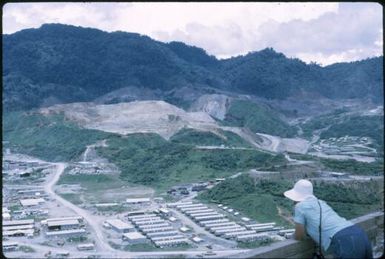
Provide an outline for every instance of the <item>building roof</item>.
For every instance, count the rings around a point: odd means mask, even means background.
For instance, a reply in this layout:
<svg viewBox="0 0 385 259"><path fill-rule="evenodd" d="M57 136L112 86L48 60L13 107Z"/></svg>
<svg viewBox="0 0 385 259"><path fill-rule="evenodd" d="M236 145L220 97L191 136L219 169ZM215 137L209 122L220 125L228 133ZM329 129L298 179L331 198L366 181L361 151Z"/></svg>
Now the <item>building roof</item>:
<svg viewBox="0 0 385 259"><path fill-rule="evenodd" d="M182 235L173 235L171 236L164 236L152 237L151 240L155 242L157 241L170 240L177 240L182 238L186 238Z"/></svg>
<svg viewBox="0 0 385 259"><path fill-rule="evenodd" d="M166 227L151 228L143 230L143 231L147 233L162 232L170 231L174 230L173 227L169 226L164 226Z"/></svg>
<svg viewBox="0 0 385 259"><path fill-rule="evenodd" d="M126 216L131 217L129 216L141 215L145 214L149 211L145 210L136 210L138 211L133 211L127 212Z"/></svg>
<svg viewBox="0 0 385 259"><path fill-rule="evenodd" d="M204 240L198 237L194 237L191 239L195 242L200 242Z"/></svg>
<svg viewBox="0 0 385 259"><path fill-rule="evenodd" d="M178 220L176 219L178 218L176 218L172 216L168 218L170 219L169 220L173 222Z"/></svg>
<svg viewBox="0 0 385 259"><path fill-rule="evenodd" d="M32 224L34 223L34 219L27 219L25 220L17 220L5 221L1 222L3 223L3 226L10 226L21 225Z"/></svg>
<svg viewBox="0 0 385 259"><path fill-rule="evenodd" d="M117 206L120 204L116 203L97 203L99 204L94 204L95 207L106 207L113 206Z"/></svg>
<svg viewBox="0 0 385 259"><path fill-rule="evenodd" d="M49 227L56 226L73 225L79 225L79 221L75 219L69 219L65 220L49 221L47 221L47 226Z"/></svg>
<svg viewBox="0 0 385 259"><path fill-rule="evenodd" d="M13 241L3 241L2 243L3 247L14 246L18 246L18 243Z"/></svg>
<svg viewBox="0 0 385 259"><path fill-rule="evenodd" d="M276 223L274 222L271 222L267 223L263 223L247 224L244 226L248 227L256 227L269 226L276 225Z"/></svg>
<svg viewBox="0 0 385 259"><path fill-rule="evenodd" d="M160 208L159 210L161 213L165 213L166 214L170 212L168 209L164 208Z"/></svg>
<svg viewBox="0 0 385 259"><path fill-rule="evenodd" d="M3 233L3 236L10 236L18 234L22 234L26 235L30 234L34 234L34 229L24 229L22 230L18 229L20 230L15 230L5 231L1 232Z"/></svg>
<svg viewBox="0 0 385 259"><path fill-rule="evenodd" d="M76 247L81 248L94 248L95 245L92 243L88 243L86 244L80 244Z"/></svg>
<svg viewBox="0 0 385 259"><path fill-rule="evenodd" d="M165 223L165 220L161 219L156 219L158 220L154 220L140 221L134 221L135 224L140 226L151 225L163 223Z"/></svg>
<svg viewBox="0 0 385 259"><path fill-rule="evenodd" d="M134 228L134 226L119 219L110 219L106 220L106 222L107 223L113 227L119 229L130 229Z"/></svg>
<svg viewBox="0 0 385 259"><path fill-rule="evenodd" d="M177 235L180 233L174 230L170 230L172 231L155 232L151 233L146 233L147 236L151 238L152 237L165 235L168 236Z"/></svg>
<svg viewBox="0 0 385 259"><path fill-rule="evenodd" d="M42 198L38 198L36 199L24 199L20 200L21 205L24 206L35 206L40 204L41 203L45 202L46 201Z"/></svg>
<svg viewBox="0 0 385 259"><path fill-rule="evenodd" d="M190 230L190 229L186 227L182 227L179 229L183 232L186 232Z"/></svg>
<svg viewBox="0 0 385 259"><path fill-rule="evenodd" d="M160 223L148 225L140 225L139 227L142 229L152 229L157 228L170 226L169 223L165 222L164 223Z"/></svg>
<svg viewBox="0 0 385 259"><path fill-rule="evenodd" d="M50 218L45 220L48 222L57 221L68 220L72 219L81 220L84 218L80 216L72 216L70 217L66 217Z"/></svg>
<svg viewBox="0 0 385 259"><path fill-rule="evenodd" d="M32 224L30 225L25 225L9 226L3 226L3 231L21 230L24 229L32 229L35 227Z"/></svg>
<svg viewBox="0 0 385 259"><path fill-rule="evenodd" d="M128 218L133 220L136 219L134 220L139 219L144 219L149 218L158 217L157 215L150 213L152 214L148 214L134 215L133 216L129 215L127 216Z"/></svg>
<svg viewBox="0 0 385 259"><path fill-rule="evenodd" d="M11 216L9 212L3 212L2 215L3 218L8 218L9 220Z"/></svg>
<svg viewBox="0 0 385 259"><path fill-rule="evenodd" d="M131 240L143 239L147 238L145 236L138 232L131 232L123 234L124 237Z"/></svg>
<svg viewBox="0 0 385 259"><path fill-rule="evenodd" d="M180 243L186 243L189 241L185 238L182 238L178 239L168 240L154 241L156 245L160 246L165 245Z"/></svg>
<svg viewBox="0 0 385 259"><path fill-rule="evenodd" d="M126 201L128 203L135 203L146 202L150 202L150 198L127 198Z"/></svg>

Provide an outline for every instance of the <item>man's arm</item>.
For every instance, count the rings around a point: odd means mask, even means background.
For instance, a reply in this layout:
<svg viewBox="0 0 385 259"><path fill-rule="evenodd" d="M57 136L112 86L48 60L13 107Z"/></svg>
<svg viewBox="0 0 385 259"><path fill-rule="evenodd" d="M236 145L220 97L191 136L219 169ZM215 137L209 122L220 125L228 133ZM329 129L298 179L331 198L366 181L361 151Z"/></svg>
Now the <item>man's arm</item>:
<svg viewBox="0 0 385 259"><path fill-rule="evenodd" d="M304 225L296 223L295 225L295 229L294 238L297 240L302 240L305 236L305 230Z"/></svg>

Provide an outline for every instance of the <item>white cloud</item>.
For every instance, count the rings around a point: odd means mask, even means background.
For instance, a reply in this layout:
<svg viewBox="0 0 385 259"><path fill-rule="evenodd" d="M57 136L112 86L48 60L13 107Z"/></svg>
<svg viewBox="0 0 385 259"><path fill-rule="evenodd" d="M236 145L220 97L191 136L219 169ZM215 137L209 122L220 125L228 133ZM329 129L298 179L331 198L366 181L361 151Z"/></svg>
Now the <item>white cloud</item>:
<svg viewBox="0 0 385 259"><path fill-rule="evenodd" d="M301 58L307 61L313 59L320 63L347 61L356 58L360 59L369 56L382 54L382 19L382 8L379 4L373 3L358 4L354 3L264 3L241 2L231 3L196 3L192 2L178 3L150 3L8 3L3 8L3 32L7 34L26 28L38 28L44 23L61 23L87 27L92 27L107 31L126 31L144 34L161 41L182 41L188 44L204 48L207 52L221 58L233 56L268 47L272 47L288 56Z"/></svg>

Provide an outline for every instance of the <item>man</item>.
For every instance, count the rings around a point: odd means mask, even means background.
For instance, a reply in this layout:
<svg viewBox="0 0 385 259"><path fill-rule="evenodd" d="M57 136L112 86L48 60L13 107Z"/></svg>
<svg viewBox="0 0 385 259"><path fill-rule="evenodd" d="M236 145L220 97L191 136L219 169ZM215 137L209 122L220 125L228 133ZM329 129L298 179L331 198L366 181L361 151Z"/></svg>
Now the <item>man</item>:
<svg viewBox="0 0 385 259"><path fill-rule="evenodd" d="M373 258L371 244L365 232L360 228L344 218L340 217L334 210L323 201L316 198L313 194L313 186L310 181L302 179L296 182L293 188L283 193L286 197L296 202L294 215L295 229L294 238L300 240L305 236L305 232L328 253L332 253L335 258ZM319 244L319 230L321 214L322 214L321 227L321 244Z"/></svg>

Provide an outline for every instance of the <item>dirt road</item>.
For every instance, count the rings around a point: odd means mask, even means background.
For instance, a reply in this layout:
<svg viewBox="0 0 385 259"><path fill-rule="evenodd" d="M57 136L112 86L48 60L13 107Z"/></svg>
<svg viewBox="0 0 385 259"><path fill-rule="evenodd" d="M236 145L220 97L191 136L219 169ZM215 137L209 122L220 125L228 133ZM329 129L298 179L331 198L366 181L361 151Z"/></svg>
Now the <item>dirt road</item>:
<svg viewBox="0 0 385 259"><path fill-rule="evenodd" d="M104 251L115 251L107 243L103 238L101 227L97 219L84 210L71 203L55 193L52 187L56 184L67 165L66 163L56 163L56 170L52 178L47 181L44 187L45 192L64 206L70 209L79 215L83 217L88 224L90 228L91 235L95 238L97 248L98 247Z"/></svg>

